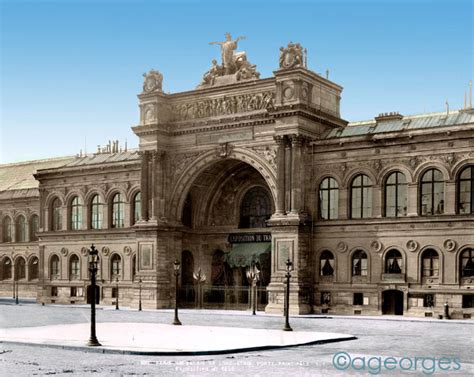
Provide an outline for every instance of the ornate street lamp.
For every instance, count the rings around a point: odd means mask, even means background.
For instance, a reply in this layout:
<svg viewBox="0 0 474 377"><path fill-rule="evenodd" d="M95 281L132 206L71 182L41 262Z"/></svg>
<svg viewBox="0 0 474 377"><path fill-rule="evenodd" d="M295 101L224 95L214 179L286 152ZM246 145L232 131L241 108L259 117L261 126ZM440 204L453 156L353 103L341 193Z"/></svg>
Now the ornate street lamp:
<svg viewBox="0 0 474 377"><path fill-rule="evenodd" d="M119 310L119 288L118 284L119 282L118 277L117 275L115 280L116 282L116 297L115 306L115 310Z"/></svg>
<svg viewBox="0 0 474 377"><path fill-rule="evenodd" d="M175 281L175 308L173 325L182 325L178 318L178 281L180 266L180 262L176 259L173 266L174 268L174 272L176 280Z"/></svg>
<svg viewBox="0 0 474 377"><path fill-rule="evenodd" d="M246 275L248 280L251 285L250 289L251 291L250 297L252 310L252 315L256 315L257 297L257 283L259 280L259 276L260 272L257 268L254 262L252 262L252 265L248 270Z"/></svg>
<svg viewBox="0 0 474 377"><path fill-rule="evenodd" d="M287 268L287 272L285 276L286 278L286 282L285 303L285 325L283 329L283 331L292 331L292 329L289 324L289 301L290 281L291 276L290 272L292 267L292 263L288 257L286 264Z"/></svg>
<svg viewBox="0 0 474 377"><path fill-rule="evenodd" d="M142 287L142 282L141 277L138 282L139 286L139 306L138 310L141 311L142 311L142 301L141 297Z"/></svg>
<svg viewBox="0 0 474 377"><path fill-rule="evenodd" d="M98 263L99 259L98 254L98 250L92 245L89 251L88 261L89 265L90 278L91 282L91 323L90 336L87 346L101 346L96 336L96 319L95 315L96 293L96 276L98 269Z"/></svg>

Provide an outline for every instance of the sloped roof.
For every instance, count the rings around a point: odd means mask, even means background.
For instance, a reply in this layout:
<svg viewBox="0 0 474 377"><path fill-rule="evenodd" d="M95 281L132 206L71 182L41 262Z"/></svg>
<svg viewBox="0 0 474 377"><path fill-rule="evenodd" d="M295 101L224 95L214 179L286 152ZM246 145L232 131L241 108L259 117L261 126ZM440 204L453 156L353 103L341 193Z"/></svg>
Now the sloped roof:
<svg viewBox="0 0 474 377"><path fill-rule="evenodd" d="M130 150L114 153L104 153L89 155L81 157L78 157L64 165L63 167L69 167L86 166L97 164L125 162L130 161L140 160L140 156L137 150Z"/></svg>
<svg viewBox="0 0 474 377"><path fill-rule="evenodd" d="M438 113L429 113L409 116L405 116L401 119L396 119L377 121L373 120L358 122L351 122L343 129L333 129L326 135L325 139L374 134L393 132L400 132L408 130L448 127L474 123L474 112L458 111L450 111L448 116L446 112Z"/></svg>
<svg viewBox="0 0 474 377"><path fill-rule="evenodd" d="M70 156L68 157L64 157L30 161L17 163L5 164L0 164L0 192L14 190L27 190L38 188L39 182L35 180L33 175L40 169L47 169L60 167L74 160L75 157ZM24 191L22 196L29 195Z"/></svg>

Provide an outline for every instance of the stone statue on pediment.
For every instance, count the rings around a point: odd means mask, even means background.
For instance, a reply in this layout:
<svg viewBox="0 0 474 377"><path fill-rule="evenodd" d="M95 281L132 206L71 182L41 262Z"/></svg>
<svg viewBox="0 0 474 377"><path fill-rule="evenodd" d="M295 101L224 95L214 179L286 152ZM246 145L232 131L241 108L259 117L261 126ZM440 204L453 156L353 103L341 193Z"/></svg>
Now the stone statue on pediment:
<svg viewBox="0 0 474 377"><path fill-rule="evenodd" d="M211 67L204 75L202 81L200 85L203 86L210 86L214 85L215 79L217 77L222 75L222 67L218 65L216 60L214 59L213 58Z"/></svg>
<svg viewBox="0 0 474 377"><path fill-rule="evenodd" d="M298 43L289 42L286 48L282 47L280 48L279 69L290 69L299 67L303 67L303 50L302 46Z"/></svg>
<svg viewBox="0 0 474 377"><path fill-rule="evenodd" d="M144 77L143 90L144 93L157 92L162 92L162 84L163 78L162 74L158 71L152 69L147 73L143 74Z"/></svg>
<svg viewBox="0 0 474 377"><path fill-rule="evenodd" d="M214 45L216 44L221 46L222 66L224 71L224 75L228 75L233 74L237 71L237 69L234 58L234 50L236 50L239 40L245 39L244 35L235 39L234 41L229 33L225 33L226 40L222 42L211 42L208 44Z"/></svg>

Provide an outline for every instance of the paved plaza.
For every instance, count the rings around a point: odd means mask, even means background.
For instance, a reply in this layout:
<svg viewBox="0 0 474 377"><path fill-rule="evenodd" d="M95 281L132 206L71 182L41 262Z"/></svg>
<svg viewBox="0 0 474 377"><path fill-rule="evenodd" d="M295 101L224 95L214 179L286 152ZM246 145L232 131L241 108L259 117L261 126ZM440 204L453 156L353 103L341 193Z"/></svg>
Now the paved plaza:
<svg viewBox="0 0 474 377"><path fill-rule="evenodd" d="M32 345L0 343L0 372L6 376L55 375L104 376L270 376L324 376L405 375L466 376L474 375L474 366L472 360L474 322L408 318L392 316L377 317L307 316L291 317L290 323L296 333L333 333L354 335L357 339L330 343L217 355L197 355L164 356L111 353L87 352L91 349L66 349ZM176 339L182 344L186 344L185 339L205 345L213 344L215 338L221 338L229 344L229 337L235 336L236 344L250 333L258 334L258 330L270 333L286 335L281 329L284 324L284 317L267 315L259 312L256 317L247 312L181 310L180 317L183 327L177 327ZM15 305L10 300L0 300L0 337L17 328L40 328L44 326L62 326L61 337L67 339L70 331L70 337L80 341L80 330L84 331L83 344L87 343L90 311L87 307L55 306L42 306L25 302ZM97 311L97 336L100 341L107 340L107 331L118 328L122 334L130 334L133 324L152 329L162 329L162 336L153 333L154 340L166 342L165 335L173 318L173 310L147 310L139 312L135 309L123 308L117 311L110 307L99 307ZM196 334L195 329L212 328L215 334ZM382 368L377 368L378 360L382 360ZM347 364L347 358L351 358L352 363ZM29 329L22 329L25 334Z"/></svg>

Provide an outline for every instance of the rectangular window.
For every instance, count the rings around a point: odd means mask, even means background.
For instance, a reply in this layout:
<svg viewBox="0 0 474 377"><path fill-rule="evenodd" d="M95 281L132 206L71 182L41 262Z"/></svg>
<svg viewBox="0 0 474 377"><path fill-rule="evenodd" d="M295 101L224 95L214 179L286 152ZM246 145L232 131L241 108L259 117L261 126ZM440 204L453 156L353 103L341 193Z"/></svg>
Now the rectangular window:
<svg viewBox="0 0 474 377"><path fill-rule="evenodd" d="M468 294L462 296L462 308L473 308L474 306L474 295L470 294Z"/></svg>
<svg viewBox="0 0 474 377"><path fill-rule="evenodd" d="M113 298L117 298L117 289L115 286L113 289L112 287L111 297Z"/></svg>
<svg viewBox="0 0 474 377"><path fill-rule="evenodd" d="M77 288L75 287L71 287L70 290L70 296L73 297L77 297Z"/></svg>
<svg viewBox="0 0 474 377"><path fill-rule="evenodd" d="M423 307L434 307L435 305L434 299L434 295L432 294L425 294L423 297Z"/></svg>
<svg viewBox="0 0 474 377"><path fill-rule="evenodd" d="M329 292L321 292L321 305L331 305L331 293Z"/></svg>
<svg viewBox="0 0 474 377"><path fill-rule="evenodd" d="M363 293L354 293L353 298L353 305L363 305L364 301L364 298Z"/></svg>
<svg viewBox="0 0 474 377"><path fill-rule="evenodd" d="M51 287L51 296L53 297L57 297L58 295L58 287Z"/></svg>

